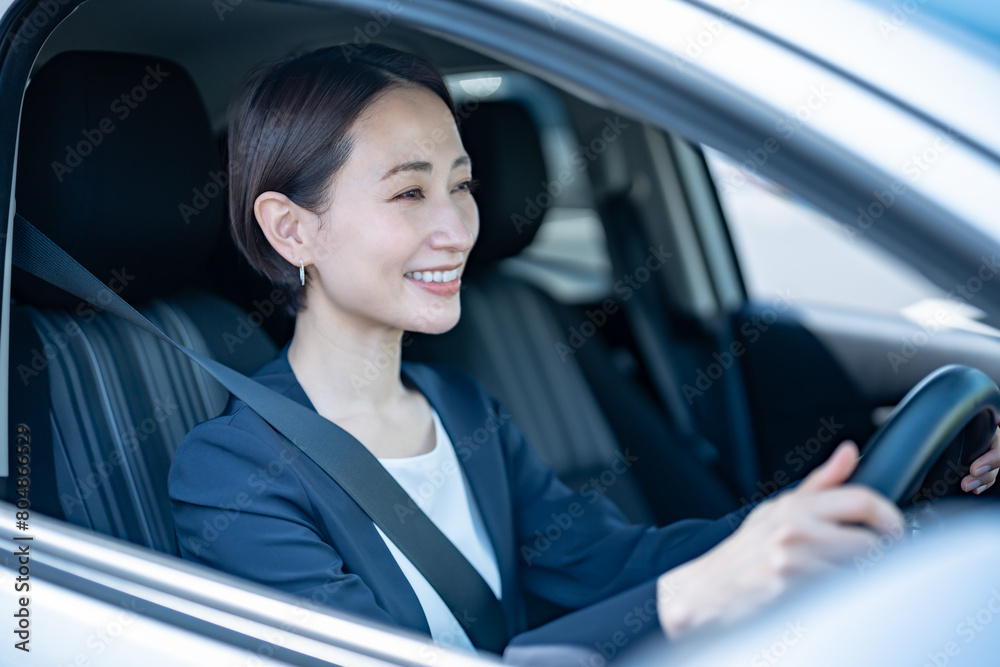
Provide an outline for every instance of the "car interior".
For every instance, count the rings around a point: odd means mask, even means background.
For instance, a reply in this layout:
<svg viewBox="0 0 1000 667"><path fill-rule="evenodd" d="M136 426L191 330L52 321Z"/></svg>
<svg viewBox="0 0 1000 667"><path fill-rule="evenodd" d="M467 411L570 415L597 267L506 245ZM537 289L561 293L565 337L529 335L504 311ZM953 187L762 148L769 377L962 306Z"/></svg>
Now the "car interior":
<svg viewBox="0 0 1000 667"><path fill-rule="evenodd" d="M229 235L225 193L227 104L242 75L260 61L329 44L378 42L423 54L446 74L460 104L462 138L482 186L476 194L482 230L463 279L461 321L446 335L405 334L404 360L457 366L480 380L507 408L535 450L571 489L606 493L632 521L661 525L684 518L721 516L808 473L844 438L863 443L876 429L872 411L895 403L926 372L948 361L971 363L1000 378L996 343L958 332L937 337L927 353L896 375L870 370L899 340L902 321L838 313L808 317L795 309L777 314L747 298L705 161L698 145L588 101L464 46L377 16L292 3L123 0L89 0L54 30L35 62L22 107L16 181L16 210L177 341L248 375L271 358L292 334L292 322L275 300L273 288L240 257ZM191 427L222 412L229 394L188 360L130 325L17 269L13 270L8 389L9 423L35 423L34 509L101 534L174 555L178 554L165 483L172 453ZM825 418L840 426L796 467L789 467L789 451L815 437ZM748 349L705 388L696 381L737 340ZM693 222L704 196L719 224L713 237ZM737 298L726 297L713 260L734 267ZM759 341L749 345L745 323L770 322ZM661 268L640 270L657 247L670 254ZM550 192L569 164L564 194ZM618 135L601 134L611 122L623 128ZM12 500L15 488L4 480L4 497ZM541 620L559 611L538 611Z"/></svg>

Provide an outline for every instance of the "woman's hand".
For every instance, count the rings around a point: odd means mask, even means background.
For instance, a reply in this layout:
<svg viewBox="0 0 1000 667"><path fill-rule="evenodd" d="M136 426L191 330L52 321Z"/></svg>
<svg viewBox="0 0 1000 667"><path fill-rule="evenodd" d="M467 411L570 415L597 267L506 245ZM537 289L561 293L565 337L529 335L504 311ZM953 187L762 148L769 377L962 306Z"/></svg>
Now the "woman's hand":
<svg viewBox="0 0 1000 667"><path fill-rule="evenodd" d="M995 483L1000 465L1000 427L994 433L990 449L970 465L970 473L961 482L961 488L965 491L980 494L987 490Z"/></svg>
<svg viewBox="0 0 1000 667"><path fill-rule="evenodd" d="M841 444L827 461L813 471L795 488L761 504L750 513L737 531L704 555L665 573L658 581L657 608L664 633L673 638L710 623L738 618L756 610L780 596L797 579L832 569L834 565L871 548L881 532L897 538L903 534L903 516L899 509L885 497L866 487L844 484L857 466L858 452L856 445L848 441Z"/></svg>

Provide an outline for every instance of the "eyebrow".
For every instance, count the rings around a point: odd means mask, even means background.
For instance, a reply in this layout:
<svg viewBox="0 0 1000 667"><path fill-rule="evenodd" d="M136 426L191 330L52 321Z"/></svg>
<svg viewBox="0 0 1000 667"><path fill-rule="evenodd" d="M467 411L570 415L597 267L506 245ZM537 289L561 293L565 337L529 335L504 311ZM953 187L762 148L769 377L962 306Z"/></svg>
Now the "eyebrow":
<svg viewBox="0 0 1000 667"><path fill-rule="evenodd" d="M384 181L397 174L406 171L432 172L433 168L429 162L421 160L411 160L397 165L388 170L380 180ZM451 165L451 171L463 165L470 164L471 161L468 155L464 155L457 158Z"/></svg>

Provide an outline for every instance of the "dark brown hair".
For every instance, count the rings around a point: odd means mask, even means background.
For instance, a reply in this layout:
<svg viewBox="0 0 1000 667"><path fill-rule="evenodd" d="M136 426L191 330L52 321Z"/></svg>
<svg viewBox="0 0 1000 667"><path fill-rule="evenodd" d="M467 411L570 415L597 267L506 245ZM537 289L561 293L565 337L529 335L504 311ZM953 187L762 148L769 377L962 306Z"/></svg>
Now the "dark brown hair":
<svg viewBox="0 0 1000 667"><path fill-rule="evenodd" d="M322 213L330 181L350 156L354 142L348 132L354 122L390 88L413 85L424 86L441 97L458 124L455 106L440 73L427 61L419 56L372 43L362 48L346 43L260 65L245 78L230 109L228 142L231 231L234 240L251 265L286 293L285 310L293 316L303 305L304 289L299 282L298 269L279 255L269 244L254 215L255 199L265 191L281 192L296 204L315 213Z"/></svg>

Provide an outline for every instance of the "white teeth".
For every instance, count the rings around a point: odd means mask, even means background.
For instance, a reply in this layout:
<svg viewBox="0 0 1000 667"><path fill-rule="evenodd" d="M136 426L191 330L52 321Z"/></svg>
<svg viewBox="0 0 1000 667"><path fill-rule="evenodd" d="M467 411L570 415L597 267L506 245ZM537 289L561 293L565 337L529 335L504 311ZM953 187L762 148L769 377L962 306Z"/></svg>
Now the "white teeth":
<svg viewBox="0 0 1000 667"><path fill-rule="evenodd" d="M429 283L434 282L441 283L454 281L458 276L458 269L454 269L447 271L434 271L414 272L406 273L405 276L410 277L416 280Z"/></svg>

